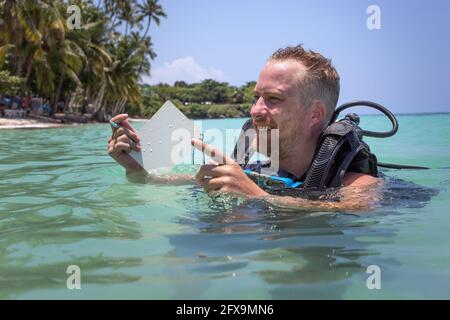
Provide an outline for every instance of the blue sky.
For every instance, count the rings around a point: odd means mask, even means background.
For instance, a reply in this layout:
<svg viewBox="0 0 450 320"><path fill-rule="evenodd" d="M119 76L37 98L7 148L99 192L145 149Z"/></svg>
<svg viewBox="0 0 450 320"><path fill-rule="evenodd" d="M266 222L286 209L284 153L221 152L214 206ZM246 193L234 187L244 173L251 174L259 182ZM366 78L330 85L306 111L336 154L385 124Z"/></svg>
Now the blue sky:
<svg viewBox="0 0 450 320"><path fill-rule="evenodd" d="M159 0L169 18L162 20L160 26L151 28L151 34L157 57L152 63L152 76L143 80L149 83L165 82L172 83L175 79L194 83L208 77L235 85L241 85L248 81L257 80L259 72L266 60L276 48L303 43L305 47L319 52L332 60L341 77L341 93L339 103L357 99L369 99L388 106L396 113L406 113L450 111L450 0L420 1L373 1L357 0L351 1L239 0L216 1L200 0L179 1ZM369 15L366 11L369 5L378 5L381 11L381 30L368 30L366 22Z"/></svg>

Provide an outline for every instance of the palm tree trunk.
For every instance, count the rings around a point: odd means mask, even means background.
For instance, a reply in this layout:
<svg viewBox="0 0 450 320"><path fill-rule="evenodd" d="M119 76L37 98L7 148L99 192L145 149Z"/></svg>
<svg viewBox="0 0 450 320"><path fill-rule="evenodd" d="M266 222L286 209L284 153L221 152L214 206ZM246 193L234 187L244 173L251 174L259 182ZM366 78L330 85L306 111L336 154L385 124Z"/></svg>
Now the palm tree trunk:
<svg viewBox="0 0 450 320"><path fill-rule="evenodd" d="M148 19L148 23L146 29L146 30L142 38L141 37L141 41L144 40L149 30L149 29L151 22L151 15Z"/></svg>
<svg viewBox="0 0 450 320"><path fill-rule="evenodd" d="M149 29L151 22L151 16L149 16L148 21L147 27L143 37L142 37L141 41L143 41L145 38L149 30ZM144 56L140 64L138 71L138 76L142 72L143 62L145 58L145 53Z"/></svg>
<svg viewBox="0 0 450 320"><path fill-rule="evenodd" d="M53 116L56 113L57 109L57 105L59 101L59 98L61 93L62 85L64 80L64 76L62 74L61 76L56 93L55 94L53 104L52 102Z"/></svg>
<svg viewBox="0 0 450 320"><path fill-rule="evenodd" d="M127 98L123 97L116 101L116 102L111 112L113 114L111 115L116 115L120 113L123 113L124 110L127 102Z"/></svg>
<svg viewBox="0 0 450 320"><path fill-rule="evenodd" d="M30 76L33 64L33 63L32 59L29 60L31 60L28 64L26 73L24 83L27 83Z"/></svg>
<svg viewBox="0 0 450 320"><path fill-rule="evenodd" d="M23 65L25 64L25 60L22 55L18 54L18 57L17 62L15 75L20 77L21 76L22 76Z"/></svg>
<svg viewBox="0 0 450 320"><path fill-rule="evenodd" d="M127 98L123 98L123 99L118 111L118 115L120 113L124 113L127 102Z"/></svg>
<svg viewBox="0 0 450 320"><path fill-rule="evenodd" d="M27 86L30 75L32 70L33 62L33 58L34 57L30 56L27 67L27 69L24 81L23 82L23 90Z"/></svg>
<svg viewBox="0 0 450 320"><path fill-rule="evenodd" d="M111 112L111 113L113 116L117 114L118 105L120 100L117 100L114 104L112 109Z"/></svg>
<svg viewBox="0 0 450 320"><path fill-rule="evenodd" d="M106 92L106 88L107 84L105 80L102 83L102 84L96 98L95 99L93 105L94 109L94 113L97 113L102 108L103 104L104 97Z"/></svg>
<svg viewBox="0 0 450 320"><path fill-rule="evenodd" d="M68 109L69 113L73 113L73 109L76 98L77 92L77 91L76 89L74 93L73 91L70 95L70 98L67 105L68 107Z"/></svg>

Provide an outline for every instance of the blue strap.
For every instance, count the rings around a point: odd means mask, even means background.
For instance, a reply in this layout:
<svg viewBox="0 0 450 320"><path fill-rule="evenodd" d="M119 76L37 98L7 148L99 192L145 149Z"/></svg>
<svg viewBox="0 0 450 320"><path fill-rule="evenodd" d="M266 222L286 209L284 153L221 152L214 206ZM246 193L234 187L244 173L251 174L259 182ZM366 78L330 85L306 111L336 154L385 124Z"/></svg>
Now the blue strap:
<svg viewBox="0 0 450 320"><path fill-rule="evenodd" d="M254 179L259 186L266 186L270 187L271 184L275 182L276 183L283 184L284 189L285 188L297 188L304 184L300 181L295 181L292 179L287 177L271 176L264 175L253 171L249 169L244 169L244 171L249 177L254 178Z"/></svg>

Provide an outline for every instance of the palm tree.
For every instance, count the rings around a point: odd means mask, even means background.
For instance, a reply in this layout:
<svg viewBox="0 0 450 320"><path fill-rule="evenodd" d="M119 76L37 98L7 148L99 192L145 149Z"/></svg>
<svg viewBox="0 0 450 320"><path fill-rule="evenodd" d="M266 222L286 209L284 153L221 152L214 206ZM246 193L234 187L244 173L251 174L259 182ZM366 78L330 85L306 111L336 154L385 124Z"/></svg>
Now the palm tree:
<svg viewBox="0 0 450 320"><path fill-rule="evenodd" d="M109 37L105 37L105 31L108 30L108 21L104 14L88 6L82 8L87 23L83 25L81 30L71 30L67 34L67 39L73 43L78 55L83 58L83 66L78 74L81 84L78 91L84 93L84 97L87 103L93 103L95 108L102 104L104 95L101 92L101 88L106 76L106 70L113 64L113 59L109 51L109 43L114 41L114 38ZM70 96L76 90L70 90Z"/></svg>
<svg viewBox="0 0 450 320"><path fill-rule="evenodd" d="M125 22L126 23L125 30L125 37L128 36L129 29L133 29L134 25L140 24L140 20L135 16L136 12L136 0L120 0L116 2L119 10L119 19Z"/></svg>
<svg viewBox="0 0 450 320"><path fill-rule="evenodd" d="M139 81L139 75L138 71L142 58L139 46L139 43L135 42L129 37L123 37L117 45L117 46L111 49L112 53L116 60L113 63L112 67L108 69L107 76L108 84L107 95L107 99L113 103L112 114L123 111L128 101L136 105L140 105L142 100L142 90Z"/></svg>
<svg viewBox="0 0 450 320"><path fill-rule="evenodd" d="M146 29L142 38L143 39L147 36L150 26L152 20L154 20L159 27L160 23L160 18L163 17L167 17L166 13L163 11L162 7L158 2L158 0L146 0L144 4L138 4L138 12L140 16L141 19L147 17L147 25Z"/></svg>
<svg viewBox="0 0 450 320"><path fill-rule="evenodd" d="M147 49L143 50L143 58L140 65L139 70L139 74L141 74L143 68L146 61L149 62L146 60L146 56L150 56L150 59L154 59L156 56L152 48L152 43L150 38L146 38L152 21L153 19L159 27L161 17L167 17L166 13L163 11L162 7L158 2L158 0L146 0L145 4L138 4L138 12L140 16L138 19L141 20L147 17L147 26L145 31L140 41L146 45L147 45ZM149 66L147 69L149 70Z"/></svg>
<svg viewBox="0 0 450 320"><path fill-rule="evenodd" d="M150 65L149 61L147 57L151 60L153 60L156 56L156 54L153 49L153 44L150 37L145 37L139 44L141 56L141 60L138 71L138 76L139 74L140 76L143 71L146 75L150 73Z"/></svg>
<svg viewBox="0 0 450 320"><path fill-rule="evenodd" d="M54 87L55 73L50 64L50 60L48 56L50 49L57 47L64 39L65 34L64 21L63 17L59 13L57 1L44 1L17 0L13 1L3 1L1 42L3 43L2 49L9 48L9 50L2 50L5 54L9 51L10 55L10 68L14 70L15 74L25 78L24 85L34 86L43 93L48 96L52 95ZM36 76L31 80L31 75L34 70Z"/></svg>
<svg viewBox="0 0 450 320"><path fill-rule="evenodd" d="M79 98L84 99L86 103L93 103L98 111L106 105L113 106L113 112L123 111L129 101L135 106L142 104L142 89L139 83L140 72L149 72L150 68L149 60L154 59L155 55L151 38L147 36L152 19L158 24L165 15L157 1L147 1L146 5L140 6L139 12L146 12L147 26L143 38L135 31L137 26L142 29L140 22L145 18L136 15L135 6L138 0L114 0L94 1L74 0L83 13L82 30L69 30L65 22L67 2L59 0L0 0L0 67L11 74L25 78L24 86L35 93L50 98L54 108L61 97L73 101ZM125 36L115 31L115 27L108 15L126 23Z"/></svg>
<svg viewBox="0 0 450 320"><path fill-rule="evenodd" d="M33 19L28 10L31 6L26 7L25 1L15 0L17 1L5 1L2 2L2 12L0 34L3 56L6 57L6 53L10 53L10 61L11 67L16 75L18 76L22 75L24 66L28 59L30 65L29 57L33 55L32 47L40 47L43 37L42 33L37 28L36 20L41 20L42 15L39 15ZM36 1L35 7L38 7L42 5L42 1Z"/></svg>

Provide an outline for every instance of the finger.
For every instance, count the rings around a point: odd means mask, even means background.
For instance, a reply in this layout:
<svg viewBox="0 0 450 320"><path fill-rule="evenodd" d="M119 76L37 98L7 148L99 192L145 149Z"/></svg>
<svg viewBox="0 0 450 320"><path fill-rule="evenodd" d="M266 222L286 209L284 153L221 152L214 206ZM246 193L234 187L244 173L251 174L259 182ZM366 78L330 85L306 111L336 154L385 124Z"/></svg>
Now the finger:
<svg viewBox="0 0 450 320"><path fill-rule="evenodd" d="M123 152L129 153L131 151L131 147L129 144L122 142L117 142L112 149L112 151L111 155L113 156L117 156Z"/></svg>
<svg viewBox="0 0 450 320"><path fill-rule="evenodd" d="M218 149L198 139L191 139L191 144L197 149L212 158L216 163L221 164L232 164L236 163L232 159L225 155Z"/></svg>
<svg viewBox="0 0 450 320"><path fill-rule="evenodd" d="M121 127L126 128L131 131L133 132L137 132L136 131L131 125L128 121L129 120L124 120L119 123Z"/></svg>
<svg viewBox="0 0 450 320"><path fill-rule="evenodd" d="M117 137L125 135L126 136L133 140L133 141L137 143L140 142L139 136L135 132L128 130L130 129L124 128L123 127L118 129L117 129L114 134L114 137Z"/></svg>
<svg viewBox="0 0 450 320"><path fill-rule="evenodd" d="M119 114L110 119L111 126L113 134L114 135L118 128L117 127L115 124L119 124L119 126L121 122L126 120L128 118L128 114Z"/></svg>
<svg viewBox="0 0 450 320"><path fill-rule="evenodd" d="M226 181L225 177L219 177L217 178L209 179L206 181L205 182L203 186L204 190L208 193L220 190L226 183Z"/></svg>
<svg viewBox="0 0 450 320"><path fill-rule="evenodd" d="M139 152L140 150L141 152L141 146L137 143L136 143L127 136L126 135L122 135L114 139L115 143L122 142L130 145L131 149Z"/></svg>
<svg viewBox="0 0 450 320"><path fill-rule="evenodd" d="M214 171L214 169L218 166L216 165L202 165L199 170L195 176L195 178L197 182L202 187L206 180L207 180L211 177L217 177L221 176L220 172Z"/></svg>
<svg viewBox="0 0 450 320"><path fill-rule="evenodd" d="M141 151L141 146L137 143L136 143L130 139L129 138L129 143L131 147L132 150L139 152Z"/></svg>
<svg viewBox="0 0 450 320"><path fill-rule="evenodd" d="M196 175L196 180L201 184L203 183L206 178L215 177L228 177L232 175L234 170L233 167L235 165L217 165L209 164L207 165L203 165L200 169ZM239 165L238 168L240 169Z"/></svg>
<svg viewBox="0 0 450 320"><path fill-rule="evenodd" d="M133 132L137 132L136 131L129 123L127 119L128 119L128 114L118 114L110 120L120 125L121 127L126 128ZM114 132L114 127L113 130Z"/></svg>
<svg viewBox="0 0 450 320"><path fill-rule="evenodd" d="M108 142L108 153L111 157L113 155L114 147L114 140L110 139Z"/></svg>
<svg viewBox="0 0 450 320"><path fill-rule="evenodd" d="M120 123L122 121L126 120L128 118L128 114L120 114L115 116L109 121L112 121L116 123Z"/></svg>

